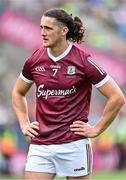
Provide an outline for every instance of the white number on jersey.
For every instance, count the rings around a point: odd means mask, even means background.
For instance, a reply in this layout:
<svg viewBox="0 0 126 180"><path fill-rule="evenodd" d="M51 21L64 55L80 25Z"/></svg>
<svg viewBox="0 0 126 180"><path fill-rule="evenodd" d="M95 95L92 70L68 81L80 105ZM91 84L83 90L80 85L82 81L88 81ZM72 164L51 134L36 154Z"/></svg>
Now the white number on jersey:
<svg viewBox="0 0 126 180"><path fill-rule="evenodd" d="M53 76L55 76L58 70L59 69L53 68L52 70L54 71Z"/></svg>

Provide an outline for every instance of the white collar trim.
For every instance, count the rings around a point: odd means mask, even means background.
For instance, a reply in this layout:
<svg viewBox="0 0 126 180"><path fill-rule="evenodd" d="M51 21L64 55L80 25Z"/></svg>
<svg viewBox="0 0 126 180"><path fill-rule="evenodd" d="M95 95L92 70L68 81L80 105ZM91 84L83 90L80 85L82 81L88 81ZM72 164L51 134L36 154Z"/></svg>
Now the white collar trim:
<svg viewBox="0 0 126 180"><path fill-rule="evenodd" d="M47 48L47 52L49 57L54 61L56 62L57 61L65 57L70 51L73 45L71 44L69 44L68 48L61 54L60 55L56 57L52 55L49 51L49 48Z"/></svg>

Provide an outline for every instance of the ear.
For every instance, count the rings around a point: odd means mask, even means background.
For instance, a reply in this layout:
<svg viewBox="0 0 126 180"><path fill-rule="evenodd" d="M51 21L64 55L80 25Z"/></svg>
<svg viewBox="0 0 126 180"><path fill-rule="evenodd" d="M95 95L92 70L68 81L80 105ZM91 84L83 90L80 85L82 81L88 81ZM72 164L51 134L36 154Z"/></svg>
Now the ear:
<svg viewBox="0 0 126 180"><path fill-rule="evenodd" d="M61 32L62 32L62 35L66 35L67 34L69 30L67 26L63 27L63 28Z"/></svg>

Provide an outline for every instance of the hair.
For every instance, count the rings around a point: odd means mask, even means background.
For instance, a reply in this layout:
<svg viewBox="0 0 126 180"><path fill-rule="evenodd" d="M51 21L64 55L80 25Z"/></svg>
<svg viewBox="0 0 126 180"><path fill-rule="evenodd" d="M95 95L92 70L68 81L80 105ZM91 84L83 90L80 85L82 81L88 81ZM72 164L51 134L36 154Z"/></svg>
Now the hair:
<svg viewBox="0 0 126 180"><path fill-rule="evenodd" d="M69 30L66 36L67 39L73 42L82 43L80 42L84 41L85 29L85 27L84 27L82 22L80 18L76 16L73 19L72 14L69 15L65 10L61 9L54 8L56 9L51 9L47 11L42 15L45 16L52 17L54 18L59 22L68 27Z"/></svg>

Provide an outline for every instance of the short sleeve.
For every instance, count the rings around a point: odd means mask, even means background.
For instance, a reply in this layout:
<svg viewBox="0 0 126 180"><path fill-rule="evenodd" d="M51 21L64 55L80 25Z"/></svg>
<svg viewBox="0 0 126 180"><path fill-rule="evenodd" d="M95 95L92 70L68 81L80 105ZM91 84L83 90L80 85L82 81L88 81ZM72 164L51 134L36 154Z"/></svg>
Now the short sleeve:
<svg viewBox="0 0 126 180"><path fill-rule="evenodd" d="M37 52L38 54L40 49L36 49L38 50L35 50L31 56L32 57L29 57L26 61L24 65L21 73L20 74L20 78L26 82L27 83L33 83L34 82L33 77L31 72L32 70L32 65L37 56L36 57Z"/></svg>
<svg viewBox="0 0 126 180"><path fill-rule="evenodd" d="M85 68L86 77L87 77L89 82L95 86L97 88L98 88L105 84L110 78L110 77L103 68L98 65L92 58L91 56L87 56L85 64L86 67Z"/></svg>
<svg viewBox="0 0 126 180"><path fill-rule="evenodd" d="M27 83L33 83L33 80L32 75L30 69L29 58L25 63L23 67L22 72L20 74L20 78L26 82Z"/></svg>

